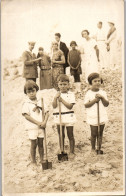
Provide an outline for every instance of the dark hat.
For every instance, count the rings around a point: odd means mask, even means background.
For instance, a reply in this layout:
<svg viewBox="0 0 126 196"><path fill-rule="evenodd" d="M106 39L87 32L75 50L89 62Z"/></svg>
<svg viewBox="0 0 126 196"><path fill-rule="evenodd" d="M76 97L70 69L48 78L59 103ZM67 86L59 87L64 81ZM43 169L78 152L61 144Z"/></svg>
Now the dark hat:
<svg viewBox="0 0 126 196"><path fill-rule="evenodd" d="M43 47L39 47L38 50L42 50L43 51L44 50Z"/></svg>
<svg viewBox="0 0 126 196"><path fill-rule="evenodd" d="M77 46L77 43L75 41L71 41L70 43L70 47L73 43L74 44Z"/></svg>
<svg viewBox="0 0 126 196"><path fill-rule="evenodd" d="M32 80L28 80L25 85L24 88L24 93L26 94L27 89L28 90L32 90L30 89L36 88L36 91L40 90L39 89L38 85Z"/></svg>
<svg viewBox="0 0 126 196"><path fill-rule="evenodd" d="M90 85L92 84L92 80L94 80L96 78L101 78L101 83L103 83L103 81L99 74L97 73L91 73L88 77L88 81Z"/></svg>

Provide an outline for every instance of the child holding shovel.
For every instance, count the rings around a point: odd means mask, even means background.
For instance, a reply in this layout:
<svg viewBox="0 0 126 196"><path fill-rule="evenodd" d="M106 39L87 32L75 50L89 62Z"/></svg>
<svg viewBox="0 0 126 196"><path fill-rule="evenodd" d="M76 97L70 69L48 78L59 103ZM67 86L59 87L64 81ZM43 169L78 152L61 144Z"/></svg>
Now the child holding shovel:
<svg viewBox="0 0 126 196"><path fill-rule="evenodd" d="M100 89L100 87L103 82L103 81L99 74L97 73L93 73L88 76L88 81L91 86L90 91L89 89L85 96L84 104L86 108L87 116L87 122L90 126L91 132L91 141L92 151L94 155L95 149L96 138L98 137L98 118L97 113L98 115L97 107L98 101L99 103L99 109L100 123L99 121L100 126L99 143L99 149L101 149L102 140L104 127L105 127L105 123L108 119L107 114L106 107L108 107L109 103L106 92Z"/></svg>
<svg viewBox="0 0 126 196"><path fill-rule="evenodd" d="M67 135L69 140L70 148L70 157L72 158L74 154L75 141L73 132L74 128L74 124L76 120L75 115L73 110L73 106L75 103L75 98L74 93L69 91L69 79L67 75L63 74L61 74L58 79L58 84L59 90L55 96L52 104L54 109L53 114L54 118L54 122L56 123L59 136L59 140L60 148L61 149L60 131L60 127L59 110L59 101L61 106L61 112L62 126L62 130L63 140L62 138L63 144L63 152L64 150L64 141L65 135L64 130L66 125Z"/></svg>
<svg viewBox="0 0 126 196"><path fill-rule="evenodd" d="M27 81L24 87L24 93L27 95L25 100L23 104L22 113L26 120L26 129L28 132L29 138L31 142L31 147L30 151L31 157L31 161L33 165L36 165L36 148L38 144L38 148L41 162L43 161L44 151L43 145L44 133L44 129L46 126L47 121L49 116L48 111L45 106L45 117L43 121L42 116L42 112L41 101L37 100L36 94L39 89L38 85L34 82L34 81L31 80Z"/></svg>

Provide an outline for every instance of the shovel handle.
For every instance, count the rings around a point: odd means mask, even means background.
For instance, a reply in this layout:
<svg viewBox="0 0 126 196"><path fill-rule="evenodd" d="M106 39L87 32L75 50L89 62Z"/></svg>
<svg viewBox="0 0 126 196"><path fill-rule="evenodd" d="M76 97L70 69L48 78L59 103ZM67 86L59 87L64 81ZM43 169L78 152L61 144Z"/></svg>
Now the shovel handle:
<svg viewBox="0 0 126 196"><path fill-rule="evenodd" d="M45 155L46 161L47 159L47 150L46 137L46 129L44 127L44 143ZM45 118L44 107L44 103L43 98L41 98L41 102L42 110L42 116L43 122Z"/></svg>
<svg viewBox="0 0 126 196"><path fill-rule="evenodd" d="M97 137L98 148L100 151L100 118L99 105L99 101L97 104L97 115L98 129L98 139Z"/></svg>
<svg viewBox="0 0 126 196"><path fill-rule="evenodd" d="M61 113L61 102L59 100L59 114L60 128L60 134L61 148L61 152L63 152L63 137L62 130L62 126Z"/></svg>

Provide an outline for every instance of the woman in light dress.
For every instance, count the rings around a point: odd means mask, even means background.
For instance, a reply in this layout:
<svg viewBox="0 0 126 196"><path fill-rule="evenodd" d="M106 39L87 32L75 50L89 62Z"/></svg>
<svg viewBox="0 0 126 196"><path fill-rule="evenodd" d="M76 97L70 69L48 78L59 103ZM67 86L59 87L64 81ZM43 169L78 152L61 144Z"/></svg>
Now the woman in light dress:
<svg viewBox="0 0 126 196"><path fill-rule="evenodd" d="M110 27L107 37L107 41L106 42L107 46L107 50L109 53L109 65L110 69L116 69L117 67L117 32L115 26L113 22L108 22L108 23Z"/></svg>
<svg viewBox="0 0 126 196"><path fill-rule="evenodd" d="M82 55L82 59L83 63L82 62L83 66L82 64L85 74L86 81L87 83L87 79L90 74L94 72L97 73L99 73L98 60L99 62L99 51L97 46L97 42L93 39L89 37L89 33L88 30L83 30L81 34L84 39L83 45L82 48L83 46L83 51L84 55Z"/></svg>

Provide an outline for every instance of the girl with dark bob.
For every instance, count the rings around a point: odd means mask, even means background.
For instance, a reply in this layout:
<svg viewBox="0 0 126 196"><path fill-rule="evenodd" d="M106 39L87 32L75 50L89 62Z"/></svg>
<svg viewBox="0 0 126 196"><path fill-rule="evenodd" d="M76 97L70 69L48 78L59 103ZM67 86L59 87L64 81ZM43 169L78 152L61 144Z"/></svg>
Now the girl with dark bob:
<svg viewBox="0 0 126 196"><path fill-rule="evenodd" d="M106 108L107 106L108 108L109 103L106 92L104 90L100 89L100 87L103 82L103 81L99 74L97 73L93 73L88 76L88 81L91 87L90 90L88 90L85 96L84 104L86 109L87 117L87 122L90 126L91 132L91 143L92 151L94 154L95 150L96 137L98 137L98 128L97 111L97 104L99 101L99 105L100 121L100 148L102 143L103 132L105 125L105 124L108 119Z"/></svg>
<svg viewBox="0 0 126 196"><path fill-rule="evenodd" d="M36 148L38 144L38 148L41 162L43 161L44 151L43 145L44 133L44 129L46 126L46 125L48 118L48 111L46 106L44 106L45 110L45 118L43 121L42 116L42 112L43 108L41 106L41 100L37 100L36 94L39 89L38 85L33 81L32 80L28 80L25 85L24 88L24 93L27 95L25 100L24 101L22 109L22 114L25 118L25 122L26 126L25 131L26 129L28 131L28 135L31 142L30 155L31 153L31 162L34 167L36 164Z"/></svg>

